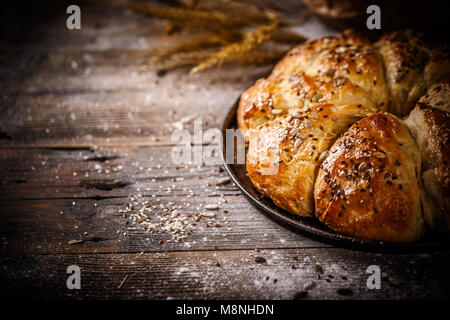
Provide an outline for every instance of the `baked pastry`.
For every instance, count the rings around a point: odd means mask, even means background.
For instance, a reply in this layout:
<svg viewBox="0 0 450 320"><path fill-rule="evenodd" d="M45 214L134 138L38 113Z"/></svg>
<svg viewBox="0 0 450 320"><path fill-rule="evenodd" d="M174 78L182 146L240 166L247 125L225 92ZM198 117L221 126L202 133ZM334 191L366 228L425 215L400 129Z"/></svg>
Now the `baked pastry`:
<svg viewBox="0 0 450 320"><path fill-rule="evenodd" d="M440 92L431 91L423 97L430 86L450 76L450 62L448 50L443 47L433 48L425 44L421 37L410 31L393 32L385 35L375 43L352 31L346 31L341 36L308 41L291 50L275 67L269 77L259 80L241 96L237 114L239 128L243 131L248 142L247 165L248 176L258 191L271 198L276 205L292 213L304 216L316 216L329 227L338 232L357 237L376 240L406 242L420 239L426 227L449 224L450 218L448 213L449 175L447 152L449 123L447 85L442 85ZM359 174L369 175L371 192L362 187L353 191L351 185ZM409 113L419 99L421 99L407 121L413 136L399 117ZM344 169L342 161L346 161L348 168ZM337 191L336 183L343 187ZM343 212L341 207L346 207L349 211ZM417 138L418 148L413 140Z"/></svg>
<svg viewBox="0 0 450 320"><path fill-rule="evenodd" d="M405 121L416 141L421 154L422 163L423 197L423 206L425 218L428 224L440 232L450 231L450 117L450 79L441 83L435 85L429 89L426 95L422 97Z"/></svg>
<svg viewBox="0 0 450 320"><path fill-rule="evenodd" d="M359 105L350 105L336 106L329 104L317 104L305 110L291 109L289 113L280 117L273 121L267 122L258 130L250 130L249 137L249 146L246 166L248 175L252 182L261 193L271 198L276 205L290 212L303 216L314 216L314 210L313 192L315 179L320 164L326 156L329 148L333 141L353 123L371 111Z"/></svg>
<svg viewBox="0 0 450 320"><path fill-rule="evenodd" d="M393 32L385 35L374 45L376 50L380 53L384 61L386 82L389 93L389 111L399 116L405 116L410 112L419 98L424 95L427 88L434 83L441 80L450 73L450 58L443 48L436 48L432 50L426 45L421 37L410 30L398 32Z"/></svg>
<svg viewBox="0 0 450 320"><path fill-rule="evenodd" d="M375 239L394 242L408 242L418 240L423 233L424 227L421 207L419 182L420 176L420 155L416 145L407 128L399 119L388 113L377 113L359 120L336 141L330 150L329 155L322 164L318 174L315 186L315 195L316 215L318 219L335 231L363 239Z"/></svg>

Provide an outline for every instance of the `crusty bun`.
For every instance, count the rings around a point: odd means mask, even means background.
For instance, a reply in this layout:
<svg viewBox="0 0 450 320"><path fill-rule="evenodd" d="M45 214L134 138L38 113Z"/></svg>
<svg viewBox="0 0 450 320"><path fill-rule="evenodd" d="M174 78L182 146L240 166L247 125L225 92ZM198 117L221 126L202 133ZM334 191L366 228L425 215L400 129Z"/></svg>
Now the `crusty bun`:
<svg viewBox="0 0 450 320"><path fill-rule="evenodd" d="M328 149L338 135L343 132L353 123L371 111L359 105L346 105L337 107L326 104L319 104L302 111L298 110L291 110L290 114L279 117L274 121L268 122L258 129L249 130L249 144L246 167L249 177L256 188L263 194L271 198L275 204L288 211L303 216L314 216L313 187L318 168L325 157Z"/></svg>
<svg viewBox="0 0 450 320"><path fill-rule="evenodd" d="M385 110L387 103L387 91L384 83L382 62L367 39L355 33L349 31L336 38L331 37L308 41L291 50L275 67L268 79L260 79L255 84L242 94L237 114L239 126L241 130L253 129L267 121L271 120L293 108L307 108L316 103L332 104L336 106L350 104L360 104L375 111Z"/></svg>
<svg viewBox="0 0 450 320"><path fill-rule="evenodd" d="M376 49L383 57L385 69L385 75L390 98L389 105L389 111L399 116L403 116L408 114L414 106L417 101L434 82L439 81L450 74L450 57L443 48L430 49L424 42L421 35L417 34L410 30L389 33L385 35L374 45Z"/></svg>
<svg viewBox="0 0 450 320"><path fill-rule="evenodd" d="M238 126L244 133L249 144L247 163L247 172L254 186L263 194L271 198L276 205L294 214L317 217L335 231L366 239L404 242L418 240L424 232L424 218L428 225L450 231L449 196L449 95L448 82L436 87L425 96L426 91L437 82L450 77L450 57L448 48L426 45L421 36L411 31L406 30L385 34L375 43L352 31L347 31L339 36L307 41L291 50L274 68L269 77L259 80L241 96L237 114ZM408 129L399 118L409 114L420 98L419 103L406 121L417 142L417 146ZM327 151L339 137L333 148L334 154L329 155L318 175L320 163L327 157ZM340 138L344 131L360 118L362 114L370 116L361 120ZM359 188L359 183L371 185Z"/></svg>
<svg viewBox="0 0 450 320"><path fill-rule="evenodd" d="M330 228L340 233L359 238L395 242L407 242L419 240L424 231L420 197L419 179L420 171L420 157L418 149L407 128L399 119L388 113L378 113L362 119L354 124L343 136L336 141L330 150L329 155L320 168L315 187L316 216Z"/></svg>
<svg viewBox="0 0 450 320"><path fill-rule="evenodd" d="M450 81L447 80L430 88L425 96L420 99L416 106L405 121L415 139L421 154L422 162L422 176L424 188L424 212L427 223L434 228L442 232L450 232L450 226L450 117Z"/></svg>

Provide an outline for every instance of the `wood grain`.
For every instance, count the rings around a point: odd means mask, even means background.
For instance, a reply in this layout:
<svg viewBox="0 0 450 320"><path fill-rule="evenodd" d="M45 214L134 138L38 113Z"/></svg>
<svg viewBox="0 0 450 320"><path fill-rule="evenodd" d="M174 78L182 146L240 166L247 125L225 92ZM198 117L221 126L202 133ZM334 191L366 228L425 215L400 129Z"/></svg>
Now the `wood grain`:
<svg viewBox="0 0 450 320"><path fill-rule="evenodd" d="M11 293L24 298L91 299L246 299L293 299L296 294L304 291L308 292L297 295L307 299L398 299L445 298L448 294L449 277L447 271L449 253L432 253L414 256L406 255L392 255L384 256L332 248L334 249L277 249L258 252L247 250L188 252L169 252L138 254L79 254L8 256L2 256L2 274L7 280L5 285ZM81 290L68 290L66 286L67 270L68 265L78 265L81 269ZM382 272L381 289L368 290L366 284L369 274L365 272L371 264L379 265ZM263 257L267 262L257 264L254 257ZM322 272L317 272L316 264L320 265ZM21 288L28 288L24 293Z"/></svg>
<svg viewBox="0 0 450 320"><path fill-rule="evenodd" d="M135 15L124 9L124 1L86 1L81 3L83 19L81 31L68 31L65 27L65 8L59 4L31 26L21 26L5 21L0 46L0 259L1 292L15 298L122 299L291 299L295 296L310 299L361 299L438 298L449 295L448 252L396 255L366 253L335 248L287 230L264 216L246 200L233 183L215 184L226 175L221 165L174 164L169 156L177 142L170 138L177 122L192 133L194 120L202 120L203 129L219 128L227 112L244 89L270 70L271 66L227 66L189 76L186 68L173 71L162 77L157 76L155 68L144 65L134 56L170 45L173 40L161 36L162 22ZM171 234L147 232L141 225L131 223L122 211L127 204L139 200L157 206L152 213L155 217L164 213L165 208L177 208L181 217L207 211L206 204L218 204L214 219L202 220L192 227L192 234L181 242L171 241ZM382 290L366 290L366 268L373 263L379 265L383 273ZM82 272L82 290L74 292L66 288L66 267L73 264L80 265ZM333 32L312 19L301 30L313 37ZM319 262L323 270L319 280L313 266ZM255 264L255 256L265 257L267 263ZM73 239L83 241L70 244Z"/></svg>

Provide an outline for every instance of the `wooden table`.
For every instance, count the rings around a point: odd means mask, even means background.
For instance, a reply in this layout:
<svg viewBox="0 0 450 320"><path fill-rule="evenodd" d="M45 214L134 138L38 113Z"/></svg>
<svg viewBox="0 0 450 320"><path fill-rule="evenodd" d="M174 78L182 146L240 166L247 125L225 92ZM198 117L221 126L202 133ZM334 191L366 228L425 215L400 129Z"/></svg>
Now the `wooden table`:
<svg viewBox="0 0 450 320"><path fill-rule="evenodd" d="M1 290L11 297L106 299L294 299L366 299L437 298L449 295L449 251L408 254L384 254L360 252L331 246L292 232L270 220L253 207L232 183L216 184L226 174L220 165L174 165L169 156L175 143L170 137L176 123L191 131L195 120L203 120L203 129L219 128L227 112L244 88L269 71L271 66L225 67L191 75L183 68L161 77L134 58L136 53L168 44L169 40L161 36L162 22L137 16L124 9L120 1L113 3L82 4L82 29L70 31L65 27L65 7L56 7L56 13L29 28L9 23L1 42L0 66L1 106L0 131L0 204ZM154 209L152 215L172 214L174 209L187 218L192 232L182 242L173 241L170 233L152 233L130 220L124 204L139 201L135 209L146 199ZM67 269L71 264L81 267L81 290L69 290L66 285ZM379 265L382 273L381 290L369 290L366 285L369 265ZM195 212L215 214L195 222ZM206 204L218 204L218 210L205 210Z"/></svg>

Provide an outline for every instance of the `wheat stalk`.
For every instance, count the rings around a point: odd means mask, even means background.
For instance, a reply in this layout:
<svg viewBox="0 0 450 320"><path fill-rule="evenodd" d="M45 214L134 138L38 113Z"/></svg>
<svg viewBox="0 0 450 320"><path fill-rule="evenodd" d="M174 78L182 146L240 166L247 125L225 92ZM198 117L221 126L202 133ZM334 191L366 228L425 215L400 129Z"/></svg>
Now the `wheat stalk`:
<svg viewBox="0 0 450 320"><path fill-rule="evenodd" d="M179 42L175 45L166 49L162 50L154 55L151 62L155 63L164 59L172 55L177 53L193 51L198 49L212 47L219 45L225 45L231 42L236 41L242 39L242 35L241 33L225 31L218 34L209 34L202 36L198 38L186 40Z"/></svg>
<svg viewBox="0 0 450 320"><path fill-rule="evenodd" d="M139 53L141 57L154 56L149 62L153 64L163 61L166 62L159 67L162 72L181 66L194 65L190 72L194 73L205 70L214 66L220 66L226 63L251 64L259 64L270 63L280 58L284 52L280 51L265 52L254 49L268 40L278 43L289 44L298 44L306 39L302 36L285 30L279 31L284 24L274 12L267 11L261 12L256 6L242 3L232 0L216 0L200 1L196 0L184 1L179 0L180 7L161 6L145 3L132 3L127 6L135 12L169 21L162 32L169 34L179 31L186 31L199 35L196 39L178 41L174 46L158 51L153 50ZM241 29L247 25L255 29L246 33Z"/></svg>
<svg viewBox="0 0 450 320"><path fill-rule="evenodd" d="M158 66L158 72L166 72L173 69L184 66L190 65L194 65L198 63L208 57L211 53L211 49L202 49L194 51L185 53L178 53L171 56L169 60L163 63Z"/></svg>
<svg viewBox="0 0 450 320"><path fill-rule="evenodd" d="M212 54L205 60L191 70L190 73L194 73L205 70L213 66L219 66L226 62L235 60L247 53L263 42L269 39L277 29L279 22L277 16L272 13L267 13L268 17L272 22L268 25L258 27L255 31L247 33L242 41L222 47L220 51Z"/></svg>
<svg viewBox="0 0 450 320"><path fill-rule="evenodd" d="M160 73L164 73L170 70L180 67L197 64L211 55L211 50L205 49L203 50L199 50L187 53L181 53L171 56L169 61L159 66L158 71ZM285 55L286 51L275 51L269 52L260 50L260 51L255 50L249 52L246 54L241 56L237 56L232 60L227 61L226 63L235 63L243 65L255 64L256 65L262 65L272 63L278 60Z"/></svg>
<svg viewBox="0 0 450 320"><path fill-rule="evenodd" d="M265 13L260 11L257 7L249 3L242 3L230 0L218 0L216 1L207 1L199 2L196 7L197 9L211 11L217 11L221 12L225 14L229 17L233 17L234 19L242 21L247 21L248 25L266 24L270 21Z"/></svg>

